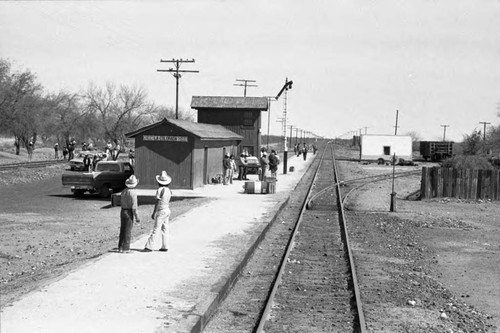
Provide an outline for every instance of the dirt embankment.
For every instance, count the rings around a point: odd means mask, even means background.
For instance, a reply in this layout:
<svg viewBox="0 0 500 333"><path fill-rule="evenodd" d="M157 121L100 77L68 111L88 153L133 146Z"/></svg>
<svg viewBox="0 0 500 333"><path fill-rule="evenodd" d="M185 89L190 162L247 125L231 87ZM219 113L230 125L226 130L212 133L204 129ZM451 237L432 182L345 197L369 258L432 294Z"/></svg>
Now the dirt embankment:
<svg viewBox="0 0 500 333"><path fill-rule="evenodd" d="M500 203L488 201L468 201L446 198L426 201L408 200L407 196L419 190L420 176L395 179L394 189L397 194L396 212L390 212L391 181L376 182L359 188L349 196L346 206L348 210L347 216L352 242L356 245L355 256L360 269L358 273L364 297L367 301L365 308L370 331L377 332L499 332L495 325L500 328L500 284L496 283L500 272ZM355 162L342 162L341 170L349 170L350 177L356 178L382 173L392 173L392 167L387 166L365 165ZM406 171L402 166L399 171Z"/></svg>

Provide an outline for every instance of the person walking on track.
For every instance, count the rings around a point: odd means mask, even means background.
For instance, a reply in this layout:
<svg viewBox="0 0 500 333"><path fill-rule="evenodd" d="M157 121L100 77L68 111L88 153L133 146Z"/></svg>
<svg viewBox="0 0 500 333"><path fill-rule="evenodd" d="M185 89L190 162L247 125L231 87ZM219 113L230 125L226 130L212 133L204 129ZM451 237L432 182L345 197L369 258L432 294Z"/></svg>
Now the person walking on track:
<svg viewBox="0 0 500 333"><path fill-rule="evenodd" d="M165 252L168 251L169 245L169 220L171 213L169 206L169 204L172 194L169 185L172 180L166 171L162 171L161 175L157 175L156 178L158 184L158 188L156 194L156 203L151 217L155 220L153 229L145 245L144 252L153 252L155 240L158 234L161 233L162 244L159 251Z"/></svg>
<svg viewBox="0 0 500 333"><path fill-rule="evenodd" d="M136 223L140 223L137 211L137 195L136 190L133 189L138 185L138 180L133 174L126 180L125 184L127 188L121 192L121 212L120 214L121 224L119 237L118 250L121 253L130 253L131 232L133 227L134 219Z"/></svg>

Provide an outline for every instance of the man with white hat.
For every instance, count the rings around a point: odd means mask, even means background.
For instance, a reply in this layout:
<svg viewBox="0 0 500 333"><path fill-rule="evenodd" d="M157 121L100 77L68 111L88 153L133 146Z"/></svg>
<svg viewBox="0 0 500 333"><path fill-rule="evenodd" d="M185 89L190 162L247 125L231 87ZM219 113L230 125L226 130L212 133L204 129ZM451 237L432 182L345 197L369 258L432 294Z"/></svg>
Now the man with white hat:
<svg viewBox="0 0 500 333"><path fill-rule="evenodd" d="M226 152L223 161L223 183L224 185L228 185L230 176L230 171L232 167L231 165L230 154Z"/></svg>
<svg viewBox="0 0 500 333"><path fill-rule="evenodd" d="M161 235L162 244L159 251L165 252L168 251L169 243L169 219L171 212L169 207L169 203L172 195L169 185L172 180L166 171L162 171L161 175L157 175L156 178L158 184L158 188L156 194L156 203L151 217L155 220L153 229L145 245L144 252L150 252L154 250L154 245L156 237L160 232Z"/></svg>
<svg viewBox="0 0 500 333"><path fill-rule="evenodd" d="M141 223L137 213L137 209L138 205L137 200L137 192L133 189L138 185L138 180L135 175L131 175L125 182L126 187L121 193L121 211L120 216L121 224L119 238L118 248L119 252L124 253L130 253L131 232L134 221L134 218L136 223Z"/></svg>

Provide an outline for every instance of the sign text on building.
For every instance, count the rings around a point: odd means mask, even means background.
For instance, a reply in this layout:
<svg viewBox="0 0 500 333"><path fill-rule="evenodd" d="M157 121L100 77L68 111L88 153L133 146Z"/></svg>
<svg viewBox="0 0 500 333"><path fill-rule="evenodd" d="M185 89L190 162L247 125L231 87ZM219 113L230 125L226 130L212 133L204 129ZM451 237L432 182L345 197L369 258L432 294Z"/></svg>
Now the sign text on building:
<svg viewBox="0 0 500 333"><path fill-rule="evenodd" d="M188 142L188 137L186 136L170 136L150 135L143 135L143 140L146 141L159 141L178 142Z"/></svg>

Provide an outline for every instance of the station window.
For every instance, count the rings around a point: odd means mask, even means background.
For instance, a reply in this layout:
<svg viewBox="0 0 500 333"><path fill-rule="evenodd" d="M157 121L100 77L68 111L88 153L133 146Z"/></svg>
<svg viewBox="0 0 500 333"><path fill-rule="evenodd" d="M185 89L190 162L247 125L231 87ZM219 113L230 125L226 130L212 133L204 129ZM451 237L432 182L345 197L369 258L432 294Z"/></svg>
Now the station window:
<svg viewBox="0 0 500 333"><path fill-rule="evenodd" d="M253 126L253 112L251 111L245 111L243 117L243 126Z"/></svg>
<svg viewBox="0 0 500 333"><path fill-rule="evenodd" d="M383 147L384 155L391 155L391 147L389 146L385 146Z"/></svg>

